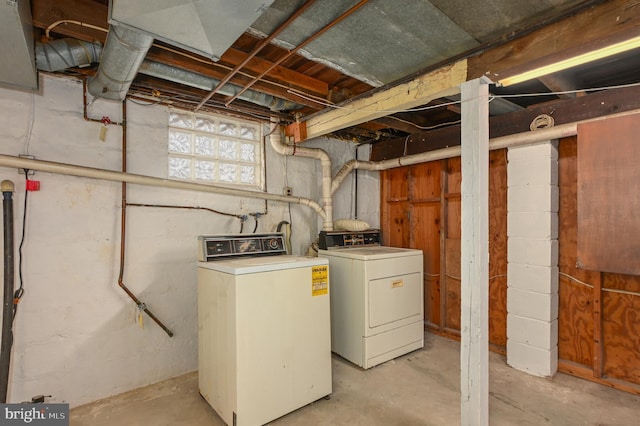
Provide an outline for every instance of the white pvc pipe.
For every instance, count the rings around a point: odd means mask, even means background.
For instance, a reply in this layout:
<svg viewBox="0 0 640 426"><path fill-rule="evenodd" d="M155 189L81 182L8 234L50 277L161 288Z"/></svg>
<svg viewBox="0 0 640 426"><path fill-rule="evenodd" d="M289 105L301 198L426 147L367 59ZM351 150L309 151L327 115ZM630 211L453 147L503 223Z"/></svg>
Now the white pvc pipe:
<svg viewBox="0 0 640 426"><path fill-rule="evenodd" d="M332 195L337 190L349 173L355 169L378 171L460 156L462 151L460 145L437 150L376 162L349 160L334 177L331 188ZM489 150L494 150L530 144L577 135L578 124L615 118L640 113L639 109L580 121L537 130L490 139L489 144Z"/></svg>
<svg viewBox="0 0 640 426"><path fill-rule="evenodd" d="M321 149L317 148L311 148L294 145L288 145L283 142L282 137L277 119L272 118L272 123L276 126L271 130L270 141L272 146L275 151L282 155L291 156L298 156L319 159L322 169L322 205L325 215L323 216L323 230L328 231L333 230L332 196L331 161L327 153Z"/></svg>
<svg viewBox="0 0 640 426"><path fill-rule="evenodd" d="M58 174L96 179L119 182L124 182L143 185L167 188L213 193L251 198L255 198L288 203L293 203L307 206L313 209L321 218L326 219L326 213L319 204L312 200L303 198L243 190L186 182L108 170L92 168L68 164L31 159L0 154L0 166L18 169L26 169Z"/></svg>

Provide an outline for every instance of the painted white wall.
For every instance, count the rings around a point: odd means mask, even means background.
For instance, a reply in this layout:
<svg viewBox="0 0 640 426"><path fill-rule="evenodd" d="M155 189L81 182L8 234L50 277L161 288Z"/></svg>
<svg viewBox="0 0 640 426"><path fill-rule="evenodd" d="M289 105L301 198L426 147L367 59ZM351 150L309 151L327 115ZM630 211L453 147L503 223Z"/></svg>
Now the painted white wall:
<svg viewBox="0 0 640 426"><path fill-rule="evenodd" d="M239 232L239 220L202 211L128 207L126 268L123 282L176 334L171 339L145 315L143 329L136 323L136 306L117 285L119 267L121 184L38 172L33 177L41 182L41 191L29 193L25 244L23 248L24 295L14 325L15 336L8 399L12 402L25 401L38 394L52 395L51 402L67 402L75 406L197 369L196 308L196 277L197 235ZM121 128L110 125L105 142L98 140L100 125L82 119L82 85L76 80L43 76L38 94L0 88L0 154L16 155L28 153L39 159L114 170L121 170ZM144 107L128 102L128 172L166 178L167 110L163 106ZM264 212L265 202L260 200L158 188L128 185L128 202L201 206L232 213ZM282 158L267 145L267 192L281 193L283 186L291 186L295 195L320 201L320 164L309 158ZM302 254L317 236L321 222L309 207L268 202L268 214L259 220L258 232L272 232L282 219L292 222L294 254ZM0 178L16 182L14 201L16 249L21 232L25 182L17 170L0 168ZM336 171L354 155L354 145L340 141L322 140L313 142L330 153ZM378 189L377 174L367 177L367 197L360 196L361 210L377 220ZM336 217L354 217L350 177L334 198ZM89 109L89 116L99 118L106 115L120 121L120 104L96 101ZM250 218L243 231L252 232L255 223Z"/></svg>

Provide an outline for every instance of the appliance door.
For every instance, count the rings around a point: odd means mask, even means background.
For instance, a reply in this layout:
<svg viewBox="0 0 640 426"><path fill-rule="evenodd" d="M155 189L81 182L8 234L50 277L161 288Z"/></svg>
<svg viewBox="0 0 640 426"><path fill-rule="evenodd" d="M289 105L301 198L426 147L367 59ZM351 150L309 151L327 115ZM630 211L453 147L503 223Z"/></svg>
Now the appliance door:
<svg viewBox="0 0 640 426"><path fill-rule="evenodd" d="M411 322L415 320L416 316L420 317L422 314L422 275L419 272L369 280L368 285L369 301L368 299L369 322L368 326L372 329L394 323L396 327L403 324L404 320Z"/></svg>

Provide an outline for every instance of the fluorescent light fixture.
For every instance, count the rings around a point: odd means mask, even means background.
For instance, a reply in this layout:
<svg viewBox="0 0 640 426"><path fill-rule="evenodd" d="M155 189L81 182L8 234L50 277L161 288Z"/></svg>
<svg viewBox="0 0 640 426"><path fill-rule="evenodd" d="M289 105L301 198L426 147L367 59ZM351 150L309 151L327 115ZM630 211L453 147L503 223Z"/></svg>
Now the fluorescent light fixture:
<svg viewBox="0 0 640 426"><path fill-rule="evenodd" d="M626 41L618 43L599 49L579 55L547 65L543 66L512 76L499 80L496 85L505 87L564 70L624 52L640 47L640 37L636 37Z"/></svg>

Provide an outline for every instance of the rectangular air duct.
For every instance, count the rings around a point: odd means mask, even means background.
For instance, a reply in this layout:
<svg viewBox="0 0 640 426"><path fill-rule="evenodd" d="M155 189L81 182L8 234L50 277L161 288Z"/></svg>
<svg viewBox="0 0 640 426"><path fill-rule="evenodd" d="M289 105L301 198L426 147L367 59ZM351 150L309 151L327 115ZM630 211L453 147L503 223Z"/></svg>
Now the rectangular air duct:
<svg viewBox="0 0 640 426"><path fill-rule="evenodd" d="M34 42L32 28L32 21L30 9L30 4L28 0L1 0L0 5L0 57L4 58L0 63L0 83L24 88L37 89L38 81L34 56Z"/></svg>
<svg viewBox="0 0 640 426"><path fill-rule="evenodd" d="M237 39L271 4L274 0L141 0L137 1L111 0L109 7L109 24L114 25L122 25L144 32L159 40L182 48L217 61L221 56Z"/></svg>

